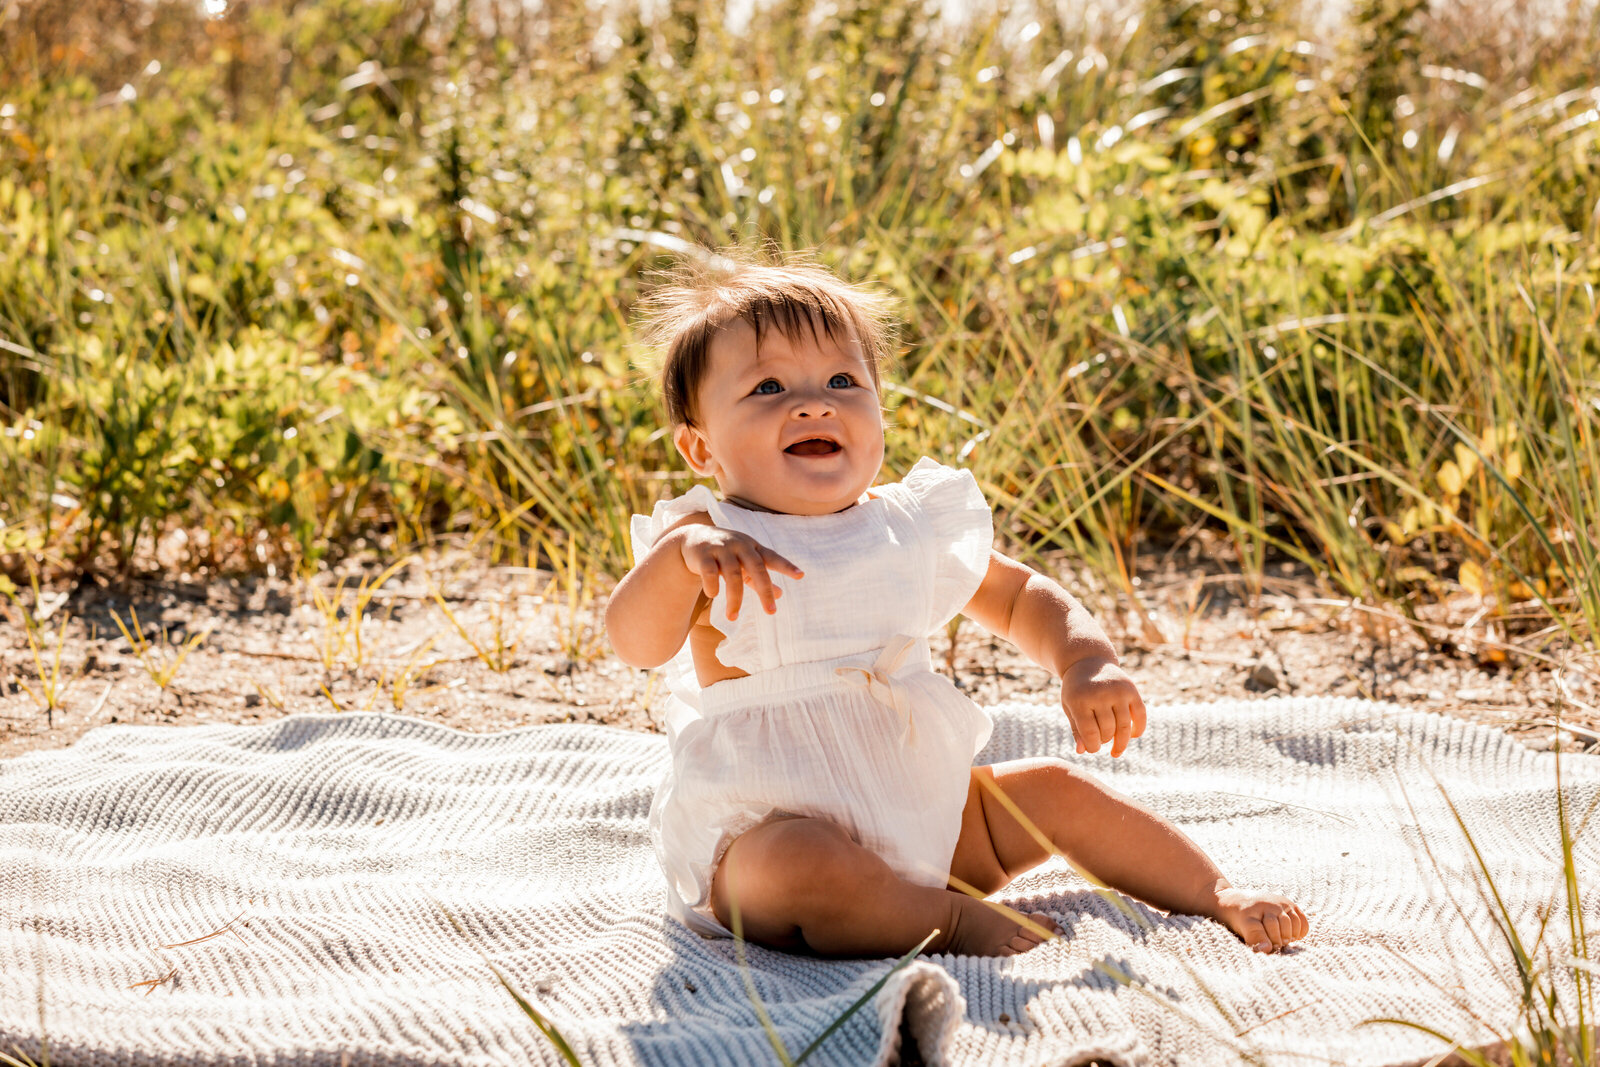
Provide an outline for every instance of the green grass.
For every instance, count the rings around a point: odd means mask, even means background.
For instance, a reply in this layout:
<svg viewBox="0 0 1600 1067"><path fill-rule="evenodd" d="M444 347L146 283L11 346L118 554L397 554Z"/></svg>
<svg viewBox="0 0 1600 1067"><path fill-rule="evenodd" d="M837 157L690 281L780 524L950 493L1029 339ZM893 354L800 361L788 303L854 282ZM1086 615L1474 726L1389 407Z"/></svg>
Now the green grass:
<svg viewBox="0 0 1600 1067"><path fill-rule="evenodd" d="M504 27L498 39L403 3L252 6L213 22L165 5L122 52L90 32L93 13L0 23L12 64L0 79L0 233L15 252L0 263L0 560L15 575L31 557L57 573L139 569L160 532L184 527L195 570L301 569L370 544L396 555L448 538L503 559L578 546L584 569L615 576L628 566L626 517L690 481L671 449L630 334L630 311L651 271L679 241L819 247L826 262L894 291L908 327L891 393L890 473L926 453L971 465L995 502L1007 543L1025 558L1062 550L1130 594L1137 547L1216 529L1255 588L1270 560L1300 560L1331 589L1408 616L1464 587L1493 594L1489 636L1587 651L1600 610L1591 539L1596 497L1596 197L1594 21L1569 25L1559 44L1454 46L1444 29L1403 5L1368 3L1344 40L1310 42L1275 4L1160 9L1124 27L976 24L948 35L909 4L842 6L820 19L781 6L738 39L695 3L650 28L624 16L609 37L579 8Z"/></svg>

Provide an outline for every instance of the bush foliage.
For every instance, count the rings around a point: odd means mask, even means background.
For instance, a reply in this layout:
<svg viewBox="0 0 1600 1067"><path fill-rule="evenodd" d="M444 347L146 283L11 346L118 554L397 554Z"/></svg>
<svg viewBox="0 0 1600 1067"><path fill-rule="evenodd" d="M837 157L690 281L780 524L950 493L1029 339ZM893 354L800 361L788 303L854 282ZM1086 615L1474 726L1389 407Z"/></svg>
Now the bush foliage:
<svg viewBox="0 0 1600 1067"><path fill-rule="evenodd" d="M629 310L661 259L687 243L812 248L846 275L875 278L899 298L908 329L891 393L890 474L928 453L969 464L989 491L1016 552L1065 550L1130 591L1135 547L1213 527L1258 584L1270 559L1302 560L1336 590L1410 611L1462 588L1494 595L1501 627L1582 638L1600 617L1592 550L1600 493L1596 316L1600 22L1576 5L1545 28L1488 22L1482 10L1362 0L1337 32L1318 30L1277 0L1164 5L1115 20L985 13L948 25L913 3L776 4L734 27L718 5L672 1L653 16L576 4L439 6L414 0L244 0L214 14L178 4L47 3L1 8L0 197L0 545L8 570L137 568L162 533L184 528L200 567L304 565L376 536L396 548L461 535L497 554L574 541L598 568L627 567L626 516L687 485L629 336Z"/></svg>

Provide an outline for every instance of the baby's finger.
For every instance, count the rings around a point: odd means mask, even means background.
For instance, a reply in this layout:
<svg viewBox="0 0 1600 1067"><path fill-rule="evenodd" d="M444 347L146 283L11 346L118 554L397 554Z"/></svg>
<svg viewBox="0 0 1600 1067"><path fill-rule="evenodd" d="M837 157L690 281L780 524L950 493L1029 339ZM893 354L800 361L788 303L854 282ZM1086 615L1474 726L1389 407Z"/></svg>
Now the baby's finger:
<svg viewBox="0 0 1600 1067"><path fill-rule="evenodd" d="M1130 704L1130 711L1132 723L1131 737L1142 737L1147 725L1147 710L1141 697L1135 695Z"/></svg>
<svg viewBox="0 0 1600 1067"><path fill-rule="evenodd" d="M743 576L737 573L738 561L736 557L728 567L727 596L726 616L730 621L736 619L742 603L743 591Z"/></svg>
<svg viewBox="0 0 1600 1067"><path fill-rule="evenodd" d="M758 577L759 572L746 572L746 582L751 585L766 614L776 614L776 599L780 592L771 582Z"/></svg>
<svg viewBox="0 0 1600 1067"><path fill-rule="evenodd" d="M1096 709L1095 714L1100 736L1107 742L1113 742L1117 731L1117 716L1115 711L1112 707L1103 706Z"/></svg>
<svg viewBox="0 0 1600 1067"><path fill-rule="evenodd" d="M702 584L702 589L708 600L714 600L718 593L720 582L720 574L716 561L713 559L706 562L701 566L699 574Z"/></svg>
<svg viewBox="0 0 1600 1067"><path fill-rule="evenodd" d="M1125 712L1119 712L1116 717L1115 733L1112 746L1111 755L1117 757L1123 754L1129 744L1131 723L1129 715Z"/></svg>
<svg viewBox="0 0 1600 1067"><path fill-rule="evenodd" d="M803 571L793 563L777 553L763 546L758 546L764 565L769 569L774 570L796 579L803 578Z"/></svg>
<svg viewBox="0 0 1600 1067"><path fill-rule="evenodd" d="M1078 745L1078 752L1096 752L1103 742L1094 714L1090 711L1069 716Z"/></svg>
<svg viewBox="0 0 1600 1067"><path fill-rule="evenodd" d="M741 553L741 561L744 565L744 581L752 587L766 612L771 615L776 612L776 588L772 582L770 574L764 565L762 555L752 549L747 558Z"/></svg>

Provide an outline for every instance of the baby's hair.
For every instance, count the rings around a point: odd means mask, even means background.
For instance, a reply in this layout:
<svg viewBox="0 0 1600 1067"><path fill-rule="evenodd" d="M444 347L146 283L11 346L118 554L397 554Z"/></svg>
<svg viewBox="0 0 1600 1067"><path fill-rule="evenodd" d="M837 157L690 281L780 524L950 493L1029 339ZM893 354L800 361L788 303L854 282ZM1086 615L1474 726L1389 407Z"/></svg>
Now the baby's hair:
<svg viewBox="0 0 1600 1067"><path fill-rule="evenodd" d="M697 390L708 368L710 344L719 328L741 318L754 328L758 347L764 331L773 328L787 338L798 339L805 331L818 341L819 330L837 343L858 342L875 386L879 385L879 366L891 359L896 343L891 297L875 289L845 281L817 263L809 252L758 258L756 253L725 249L680 259L640 304L643 339L660 360L658 379L671 424L694 424Z"/></svg>

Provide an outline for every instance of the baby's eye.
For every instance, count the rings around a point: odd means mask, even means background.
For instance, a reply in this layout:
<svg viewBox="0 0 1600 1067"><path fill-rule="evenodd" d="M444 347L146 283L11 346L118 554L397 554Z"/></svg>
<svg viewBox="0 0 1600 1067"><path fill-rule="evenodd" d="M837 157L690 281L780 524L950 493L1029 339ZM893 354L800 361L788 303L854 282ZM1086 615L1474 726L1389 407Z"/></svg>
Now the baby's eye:
<svg viewBox="0 0 1600 1067"><path fill-rule="evenodd" d="M756 394L767 395L773 395L782 391L782 385L774 379L766 379L759 383L752 392Z"/></svg>
<svg viewBox="0 0 1600 1067"><path fill-rule="evenodd" d="M850 375L842 372L834 375L829 379L828 386L831 388L848 388L855 385L855 379Z"/></svg>

